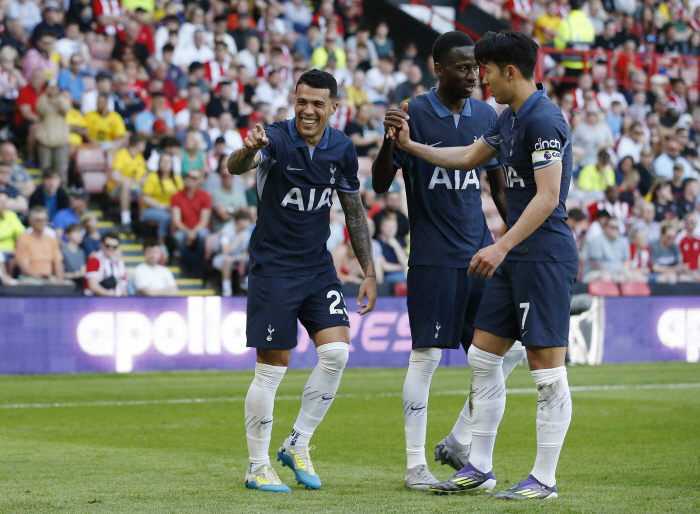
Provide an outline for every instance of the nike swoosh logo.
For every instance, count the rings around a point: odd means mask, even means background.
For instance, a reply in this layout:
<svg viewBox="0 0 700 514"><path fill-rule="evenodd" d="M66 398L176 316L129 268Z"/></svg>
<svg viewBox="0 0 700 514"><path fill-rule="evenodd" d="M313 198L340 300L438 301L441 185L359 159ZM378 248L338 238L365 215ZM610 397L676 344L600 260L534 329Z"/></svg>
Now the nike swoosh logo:
<svg viewBox="0 0 700 514"><path fill-rule="evenodd" d="M260 423L261 425L265 425L271 423L272 421L273 420L270 420L266 421L261 421Z"/></svg>
<svg viewBox="0 0 700 514"><path fill-rule="evenodd" d="M292 165L288 165L287 168L287 170L294 171L292 170L301 171L304 169L302 168L294 168L290 166Z"/></svg>
<svg viewBox="0 0 700 514"><path fill-rule="evenodd" d="M432 144L426 145L432 147L433 147L437 145L442 143L442 141Z"/></svg>
<svg viewBox="0 0 700 514"><path fill-rule="evenodd" d="M422 410L425 408L423 407L410 407L411 412L412 411Z"/></svg>
<svg viewBox="0 0 700 514"><path fill-rule="evenodd" d="M335 396L325 397L327 396L322 396L322 400L324 401L328 401L333 399L334 397Z"/></svg>
<svg viewBox="0 0 700 514"><path fill-rule="evenodd" d="M524 331L526 332L523 332L522 337L524 337L528 331Z"/></svg>

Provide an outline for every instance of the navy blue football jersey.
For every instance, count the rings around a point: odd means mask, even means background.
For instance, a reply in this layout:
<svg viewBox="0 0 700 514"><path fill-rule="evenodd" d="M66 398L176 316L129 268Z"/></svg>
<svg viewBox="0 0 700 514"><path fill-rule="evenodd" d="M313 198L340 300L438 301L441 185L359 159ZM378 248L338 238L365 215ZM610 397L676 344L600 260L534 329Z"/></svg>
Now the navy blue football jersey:
<svg viewBox="0 0 700 514"><path fill-rule="evenodd" d="M572 231L566 223L567 215L565 204L569 189L572 173L572 159L570 130L559 108L547 96L541 84L537 84L538 91L530 96L515 115L511 108L505 108L497 122L482 138L485 144L500 154L499 158L504 168L508 209L506 226L509 230L517 221L536 193L535 170L545 168L558 161L562 161L562 174L558 206L533 233L508 253L505 259L525 261L547 261L562 262L579 259Z"/></svg>
<svg viewBox="0 0 700 514"><path fill-rule="evenodd" d="M265 276L301 276L321 273L334 268L332 257L325 246L330 234L330 212L334 190L346 193L357 193L359 189L357 154L353 142L342 132L327 126L322 139L316 147L309 147L299 134L295 126L295 119L274 123L264 129L270 144L260 152L262 160L257 169L258 220L252 235L249 248L251 269L254 273Z"/></svg>
<svg viewBox="0 0 700 514"><path fill-rule="evenodd" d="M482 209L480 179L481 169L471 170L455 170L438 167L394 147L394 165L403 170L407 196L411 243L409 266L426 265L455 268L469 267L472 256L480 249L494 243ZM487 104L475 99L467 99L461 115L455 115L442 104L435 93L436 88L432 88L429 92L412 99L409 104L409 124L411 139L422 144L439 147L451 147L472 145L498 120L494 109ZM498 169L501 165L495 160L485 165L485 169Z"/></svg>

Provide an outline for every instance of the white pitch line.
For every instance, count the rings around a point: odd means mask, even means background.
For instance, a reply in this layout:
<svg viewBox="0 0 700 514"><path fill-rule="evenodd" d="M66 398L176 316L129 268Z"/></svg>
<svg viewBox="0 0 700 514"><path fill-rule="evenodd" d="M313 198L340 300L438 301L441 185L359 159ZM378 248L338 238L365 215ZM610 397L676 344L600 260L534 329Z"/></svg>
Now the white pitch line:
<svg viewBox="0 0 700 514"><path fill-rule="evenodd" d="M164 399L145 400L115 401L52 403L0 404L0 409L33 409L79 407L104 407L180 404L217 403L229 403L246 401L244 396L237 397ZM626 390L646 390L700 388L700 383L683 383L679 384L659 384L625 385L579 386L570 387L570 391L575 392L609 391ZM375 394L338 394L335 398L363 398L367 399L402 396L402 392L386 392ZM434 396L464 396L468 395L468 390L453 390L451 391L437 391L430 394ZM507 389L507 394L536 394L536 389L522 388L520 389ZM280 400L301 400L301 395L275 396Z"/></svg>

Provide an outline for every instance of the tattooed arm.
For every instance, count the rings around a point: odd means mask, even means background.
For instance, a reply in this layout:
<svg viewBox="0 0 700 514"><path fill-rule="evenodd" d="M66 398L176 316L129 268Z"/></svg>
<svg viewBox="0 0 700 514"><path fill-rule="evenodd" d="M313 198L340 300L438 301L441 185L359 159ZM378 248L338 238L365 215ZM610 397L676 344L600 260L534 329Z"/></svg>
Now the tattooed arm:
<svg viewBox="0 0 700 514"><path fill-rule="evenodd" d="M353 250L365 274L365 278L360 287L357 303L360 307L359 314L364 314L373 310L376 302L377 293L376 288L376 275L372 252L372 243L367 222L359 193L343 193L339 191L338 196L345 215L346 224ZM362 301L366 295L368 304L363 305Z"/></svg>
<svg viewBox="0 0 700 514"><path fill-rule="evenodd" d="M250 130L244 141L244 146L236 150L230 154L227 165L229 173L235 175L240 175L259 165L261 160L259 151L267 146L270 143L261 124L257 124L256 128Z"/></svg>

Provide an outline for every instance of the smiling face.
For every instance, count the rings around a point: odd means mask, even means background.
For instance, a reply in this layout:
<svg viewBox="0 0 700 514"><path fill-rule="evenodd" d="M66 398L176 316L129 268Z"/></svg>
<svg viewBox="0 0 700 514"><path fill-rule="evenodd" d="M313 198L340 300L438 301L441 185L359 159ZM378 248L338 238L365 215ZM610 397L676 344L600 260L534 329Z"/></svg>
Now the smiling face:
<svg viewBox="0 0 700 514"><path fill-rule="evenodd" d="M465 98L470 97L476 87L479 74L479 67L474 57L474 47L468 46L463 46L452 49L443 60L445 62L435 63L435 71L439 79L439 88L459 98Z"/></svg>
<svg viewBox="0 0 700 514"><path fill-rule="evenodd" d="M296 94L294 107L296 119L295 122L296 129L305 141L312 146L317 144L322 137L326 127L328 119L336 110L338 106L338 101L334 98L330 98L330 89L315 89L306 84L299 84Z"/></svg>

